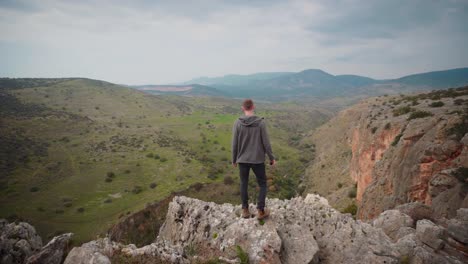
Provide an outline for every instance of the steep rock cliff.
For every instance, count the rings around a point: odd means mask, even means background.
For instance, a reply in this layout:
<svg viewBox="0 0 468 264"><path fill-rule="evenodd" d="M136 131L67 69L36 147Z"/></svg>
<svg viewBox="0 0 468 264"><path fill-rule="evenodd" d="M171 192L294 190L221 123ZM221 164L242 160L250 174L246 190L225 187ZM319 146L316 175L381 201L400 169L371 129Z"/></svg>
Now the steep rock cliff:
<svg viewBox="0 0 468 264"><path fill-rule="evenodd" d="M318 129L311 137L317 146L317 157L307 174L309 181L308 191L322 193L338 208L343 207L343 202L355 197L344 191L352 188L349 179L356 184L356 201L359 207L358 214L359 219L372 219L384 211L405 203L418 201L431 207L436 217L454 217L457 209L468 207L468 169L468 135L466 135L468 123L468 87L408 96L382 97L367 99L337 115L333 120ZM328 181L323 181L323 177L331 172ZM334 186L339 184L345 186L340 189ZM328 147L333 141L337 146ZM341 153L351 153L348 157ZM328 187L329 193L323 193Z"/></svg>

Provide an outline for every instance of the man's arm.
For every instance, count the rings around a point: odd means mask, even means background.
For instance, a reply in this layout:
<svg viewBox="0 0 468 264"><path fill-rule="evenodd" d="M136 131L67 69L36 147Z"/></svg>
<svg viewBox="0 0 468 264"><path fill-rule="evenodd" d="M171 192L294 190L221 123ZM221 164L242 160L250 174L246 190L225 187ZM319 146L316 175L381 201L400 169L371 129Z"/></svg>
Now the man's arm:
<svg viewBox="0 0 468 264"><path fill-rule="evenodd" d="M261 124L261 136L262 142L264 149L270 160L270 161L274 163L275 162L275 158L273 154L272 149L267 131L265 122L263 121Z"/></svg>
<svg viewBox="0 0 468 264"><path fill-rule="evenodd" d="M238 140L238 134L237 125L237 121L235 121L233 126L232 133L232 142L231 147L232 157L231 161L234 166L237 164L237 158Z"/></svg>

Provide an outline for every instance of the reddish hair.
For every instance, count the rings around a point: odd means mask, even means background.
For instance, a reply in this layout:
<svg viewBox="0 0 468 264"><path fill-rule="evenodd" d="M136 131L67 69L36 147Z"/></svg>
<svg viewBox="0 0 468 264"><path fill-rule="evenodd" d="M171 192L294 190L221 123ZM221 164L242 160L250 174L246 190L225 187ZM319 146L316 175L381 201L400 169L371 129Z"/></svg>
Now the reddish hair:
<svg viewBox="0 0 468 264"><path fill-rule="evenodd" d="M253 109L254 104L252 100L250 99L245 99L243 102L242 107L245 109L243 110L249 111Z"/></svg>

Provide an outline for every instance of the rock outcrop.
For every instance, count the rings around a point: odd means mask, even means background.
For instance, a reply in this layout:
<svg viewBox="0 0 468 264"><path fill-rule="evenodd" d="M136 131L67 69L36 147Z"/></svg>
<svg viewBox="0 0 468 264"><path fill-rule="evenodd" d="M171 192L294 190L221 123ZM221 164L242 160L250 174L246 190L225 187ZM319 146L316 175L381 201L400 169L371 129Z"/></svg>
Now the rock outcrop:
<svg viewBox="0 0 468 264"><path fill-rule="evenodd" d="M457 208L468 208L468 87L407 96L384 96L364 100L358 104L341 112L332 120L318 129L310 139L317 144L317 158L308 170L309 185L307 192L317 192L329 198L332 204L343 209L350 198L355 197L358 208L357 217L363 220L372 220L385 210L393 209L402 204L417 202L428 206L432 218L455 218ZM348 193L352 188L348 179L356 183L356 191ZM337 146L327 146L333 142Z"/></svg>
<svg viewBox="0 0 468 264"><path fill-rule="evenodd" d="M4 219L0 219L0 263L5 264L14 264L18 263L37 264L45 263L52 264L58 264L62 262L66 248L71 238L72 233L63 234L55 237L43 247L41 237L36 232L35 228L26 222L13 223L9 223Z"/></svg>
<svg viewBox="0 0 468 264"><path fill-rule="evenodd" d="M214 259L220 260L224 263L240 263L240 259L247 258L250 263L388 263L464 263L468 262L467 245L462 237L451 234L450 229L426 219L416 220L398 210L393 210L382 213L373 223L366 223L352 218L350 214L342 214L331 207L326 199L318 195L310 194L305 198L298 197L290 200L267 199L267 205L271 210L271 215L266 221L259 221L255 218L245 219L240 218L240 207L229 204L217 204L177 195L170 204L166 218L154 243L138 248L134 245L124 245L105 238L89 242L72 249L66 259L64 264L79 263L109 263L114 259L145 259L149 264L153 261L176 263L205 263ZM450 223L452 228L467 229L467 209L459 209L457 216Z"/></svg>

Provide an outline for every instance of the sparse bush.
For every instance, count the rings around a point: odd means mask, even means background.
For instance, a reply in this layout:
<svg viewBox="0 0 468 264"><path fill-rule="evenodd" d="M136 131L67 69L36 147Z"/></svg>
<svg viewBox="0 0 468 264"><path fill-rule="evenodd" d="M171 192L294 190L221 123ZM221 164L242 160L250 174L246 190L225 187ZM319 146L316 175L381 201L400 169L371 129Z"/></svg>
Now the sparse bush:
<svg viewBox="0 0 468 264"><path fill-rule="evenodd" d="M357 189L355 188L353 188L349 190L348 195L349 198L355 198L357 194Z"/></svg>
<svg viewBox="0 0 468 264"><path fill-rule="evenodd" d="M234 182L233 178L230 176L225 176L224 179L224 184L228 185L232 185Z"/></svg>
<svg viewBox="0 0 468 264"><path fill-rule="evenodd" d="M374 132L376 132L378 128L377 127L373 127L371 130L371 133L374 134L376 133Z"/></svg>
<svg viewBox="0 0 468 264"><path fill-rule="evenodd" d="M337 187L340 188L342 188L343 185L340 181L338 184L337 182Z"/></svg>
<svg viewBox="0 0 468 264"><path fill-rule="evenodd" d="M356 204L354 203L352 203L347 206L347 207L343 209L342 213L349 213L353 215L354 216L355 216L357 212L357 208L358 209Z"/></svg>
<svg viewBox="0 0 468 264"><path fill-rule="evenodd" d="M416 119L419 118L423 118L431 116L432 116L434 115L430 112L424 111L414 111L416 112L412 112L408 118L408 120Z"/></svg>
<svg viewBox="0 0 468 264"><path fill-rule="evenodd" d="M389 130L391 127L391 123L387 123L384 127L385 130Z"/></svg>
<svg viewBox="0 0 468 264"><path fill-rule="evenodd" d="M127 169L126 171L125 169L125 173L128 174L131 172L131 171Z"/></svg>
<svg viewBox="0 0 468 264"><path fill-rule="evenodd" d="M455 105L462 105L463 104L465 100L460 98L459 99L455 99L454 102Z"/></svg>
<svg viewBox="0 0 468 264"><path fill-rule="evenodd" d="M105 178L105 182L108 182L109 183L113 181L113 179L111 178L107 178L109 177Z"/></svg>
<svg viewBox="0 0 468 264"><path fill-rule="evenodd" d="M202 183L198 183L198 182L192 185L192 186L196 191L200 191L202 189L203 185Z"/></svg>
<svg viewBox="0 0 468 264"><path fill-rule="evenodd" d="M440 107L444 106L444 103L441 101L437 101L436 102L432 102L432 103L428 105L431 107Z"/></svg>
<svg viewBox="0 0 468 264"><path fill-rule="evenodd" d="M58 214L63 214L64 212L64 210L62 209L55 209L55 213Z"/></svg>
<svg viewBox="0 0 468 264"><path fill-rule="evenodd" d="M160 156L157 154L155 154L154 157L154 159L160 159Z"/></svg>
<svg viewBox="0 0 468 264"><path fill-rule="evenodd" d="M153 182L154 183L152 183L149 185L151 189L154 189L157 185L157 184Z"/></svg>
<svg viewBox="0 0 468 264"><path fill-rule="evenodd" d="M106 198L104 201L104 203L112 203L112 199L110 198Z"/></svg>
<svg viewBox="0 0 468 264"><path fill-rule="evenodd" d="M115 173L113 172L107 172L106 176L109 178L114 178L115 177Z"/></svg>
<svg viewBox="0 0 468 264"><path fill-rule="evenodd" d="M30 192L35 192L39 191L39 187L33 186L35 187L31 187L30 190Z"/></svg>
<svg viewBox="0 0 468 264"><path fill-rule="evenodd" d="M65 202L63 205L66 207L71 207L72 206L72 202Z"/></svg>
<svg viewBox="0 0 468 264"><path fill-rule="evenodd" d="M166 162L167 160L167 158L163 157L161 158L160 159L161 162Z"/></svg>
<svg viewBox="0 0 468 264"><path fill-rule="evenodd" d="M152 153L148 153L146 156L146 157L151 158L155 157L154 156L154 154Z"/></svg>
<svg viewBox="0 0 468 264"><path fill-rule="evenodd" d="M140 186L134 186L133 190L132 188L132 193L137 194L138 194L143 191L142 187Z"/></svg>
<svg viewBox="0 0 468 264"><path fill-rule="evenodd" d="M400 140L400 138L404 135L400 133L400 134L397 135L391 145L394 146L396 146Z"/></svg>
<svg viewBox="0 0 468 264"><path fill-rule="evenodd" d="M82 213L86 210L82 207L78 207L80 208L77 208L77 212L80 213Z"/></svg>

